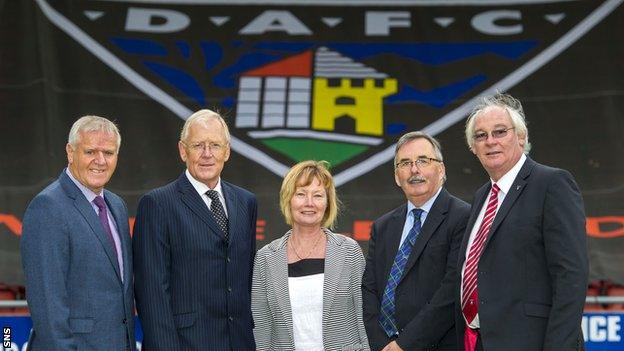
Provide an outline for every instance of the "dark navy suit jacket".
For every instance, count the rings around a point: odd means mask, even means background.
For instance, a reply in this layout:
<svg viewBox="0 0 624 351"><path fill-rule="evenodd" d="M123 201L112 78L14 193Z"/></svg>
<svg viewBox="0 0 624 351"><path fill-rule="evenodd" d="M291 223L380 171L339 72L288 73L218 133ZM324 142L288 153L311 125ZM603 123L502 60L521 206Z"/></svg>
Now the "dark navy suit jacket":
<svg viewBox="0 0 624 351"><path fill-rule="evenodd" d="M469 205L442 189L428 214L405 267L404 273L395 291L396 319L400 334L396 342L405 350L456 350L456 338L453 318L457 255L470 210ZM370 239L365 272L363 279L363 305L365 326L372 350L379 350L391 341L387 336L378 322L381 301L391 268L398 250L407 212L407 205L405 204L386 214L374 222Z"/></svg>
<svg viewBox="0 0 624 351"><path fill-rule="evenodd" d="M573 178L569 172L540 164L527 157L504 200L497 211L479 261L477 278L478 286L480 332L483 350L529 351L534 350L552 351L567 350L583 350L584 344L581 329L581 320L586 294L588 274L588 261L583 200ZM458 271L459 277L464 263L469 235L492 187L490 181L477 191L458 260ZM460 308L460 292L459 287L456 296L456 321L460 346L462 351L465 323Z"/></svg>
<svg viewBox="0 0 624 351"><path fill-rule="evenodd" d="M124 201L111 192L104 190L104 197L116 224L121 243L124 266L122 283L118 262L113 247L92 206L64 170L58 179L36 196L29 205L24 216L24 224L21 242L21 256L25 274L27 299L33 322L33 330L29 343L29 350L36 351L99 350L134 350L134 302L132 284L132 256L127 211Z"/></svg>
<svg viewBox="0 0 624 351"><path fill-rule="evenodd" d="M135 290L138 313L144 333L143 351L166 350L209 350L213 351L254 350L253 327L250 305L251 277L255 251L255 235L257 211L256 199L252 193L221 180L229 220L229 241L226 241L211 212L184 173L176 181L148 193L140 199L134 230L133 242L135 271Z"/></svg>

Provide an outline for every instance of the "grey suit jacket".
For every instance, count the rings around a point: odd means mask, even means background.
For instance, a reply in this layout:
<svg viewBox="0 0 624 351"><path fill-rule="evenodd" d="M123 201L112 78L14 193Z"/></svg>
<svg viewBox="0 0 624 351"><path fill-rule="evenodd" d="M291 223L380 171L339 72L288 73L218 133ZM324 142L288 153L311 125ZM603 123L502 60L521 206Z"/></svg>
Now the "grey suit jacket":
<svg viewBox="0 0 624 351"><path fill-rule="evenodd" d="M577 185L569 172L539 164L528 157L496 214L478 264L478 287L480 334L483 350L528 351L582 350L584 346L581 330L581 322L587 286L588 272L588 262L584 210L583 201ZM459 276L465 259L470 232L490 191L491 184L489 181L477 191L458 259ZM460 349L462 351L465 323L461 312L459 285L456 295L456 324Z"/></svg>
<svg viewBox="0 0 624 351"><path fill-rule="evenodd" d="M324 274L322 330L324 350L369 350L368 341L364 327L362 314L361 281L365 263L362 252L357 242L340 234L336 234L326 230L327 243ZM287 243L291 233L290 231L282 237L275 240L258 251L255 261L252 288L252 312L255 324L254 335L258 350L295 350L293 335L293 326L288 284Z"/></svg>
<svg viewBox="0 0 624 351"><path fill-rule="evenodd" d="M132 283L132 257L126 205L121 198L105 189L104 196L120 235L124 267L124 271L120 273L114 250L93 208L64 170L58 179L36 196L29 205L24 216L23 233L21 240L21 256L25 275L27 299L33 322L33 331L28 350L62 351L73 350L134 350L134 305ZM123 282L119 277L123 273Z"/></svg>

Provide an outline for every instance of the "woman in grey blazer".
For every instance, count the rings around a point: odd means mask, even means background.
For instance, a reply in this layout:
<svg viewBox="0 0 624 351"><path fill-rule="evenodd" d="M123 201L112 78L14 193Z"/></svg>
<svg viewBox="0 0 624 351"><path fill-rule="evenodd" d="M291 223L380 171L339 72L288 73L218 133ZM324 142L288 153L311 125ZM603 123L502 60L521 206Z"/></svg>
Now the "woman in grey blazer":
<svg viewBox="0 0 624 351"><path fill-rule="evenodd" d="M252 295L252 312L255 325L254 334L257 350L295 350L299 351L336 350L370 350L364 327L362 313L361 282L365 261L359 245L353 239L332 232L327 228L332 226L337 217L338 205L334 183L325 162L303 161L292 167L284 179L280 192L280 207L286 221L293 228L282 237L265 246L257 253L253 272Z"/></svg>

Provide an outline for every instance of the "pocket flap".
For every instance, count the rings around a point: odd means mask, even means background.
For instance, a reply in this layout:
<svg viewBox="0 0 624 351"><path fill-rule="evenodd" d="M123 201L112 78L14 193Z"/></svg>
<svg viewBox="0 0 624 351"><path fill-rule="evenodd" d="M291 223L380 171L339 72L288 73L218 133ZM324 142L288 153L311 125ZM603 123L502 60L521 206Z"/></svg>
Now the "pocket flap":
<svg viewBox="0 0 624 351"><path fill-rule="evenodd" d="M541 304L533 303L525 303L524 306L525 314L529 316L534 316L539 317L548 318L550 313L551 307L550 305Z"/></svg>
<svg viewBox="0 0 624 351"><path fill-rule="evenodd" d="M69 326L72 332L75 333L88 333L92 332L94 323L93 319L87 318L83 319L77 318L70 318L69 321Z"/></svg>
<svg viewBox="0 0 624 351"><path fill-rule="evenodd" d="M173 317L175 326L177 329L189 327L193 325L195 321L196 317L196 313L194 312L189 312L191 313L187 313L175 314Z"/></svg>

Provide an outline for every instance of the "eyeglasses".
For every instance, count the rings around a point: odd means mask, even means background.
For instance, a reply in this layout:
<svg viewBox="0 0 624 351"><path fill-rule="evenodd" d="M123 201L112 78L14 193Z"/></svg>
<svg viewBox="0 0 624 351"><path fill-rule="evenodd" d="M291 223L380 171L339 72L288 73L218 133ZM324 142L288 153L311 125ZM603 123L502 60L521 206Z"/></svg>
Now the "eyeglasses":
<svg viewBox="0 0 624 351"><path fill-rule="evenodd" d="M184 142L181 142L189 148L194 152L198 153L205 152L207 148L211 153L215 154L219 153L224 149L224 145L218 143L210 142L206 144L205 142L200 142L188 144Z"/></svg>
<svg viewBox="0 0 624 351"><path fill-rule="evenodd" d="M411 160L406 160L396 163L396 168L402 170L406 170L411 169L414 164L420 169L426 168L430 166L434 161L437 162L442 163L442 161L434 158L426 157L420 157L413 161Z"/></svg>
<svg viewBox="0 0 624 351"><path fill-rule="evenodd" d="M506 136L509 130L515 129L515 127L509 127L511 128L501 129L496 129L491 131L490 134L494 139L498 139L502 138ZM473 139L478 142L486 141L488 138L488 133L484 131L480 131L482 132L478 132L473 135Z"/></svg>

